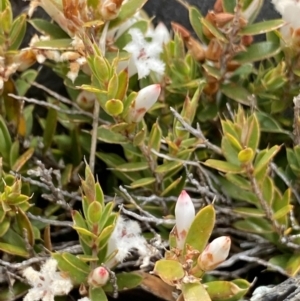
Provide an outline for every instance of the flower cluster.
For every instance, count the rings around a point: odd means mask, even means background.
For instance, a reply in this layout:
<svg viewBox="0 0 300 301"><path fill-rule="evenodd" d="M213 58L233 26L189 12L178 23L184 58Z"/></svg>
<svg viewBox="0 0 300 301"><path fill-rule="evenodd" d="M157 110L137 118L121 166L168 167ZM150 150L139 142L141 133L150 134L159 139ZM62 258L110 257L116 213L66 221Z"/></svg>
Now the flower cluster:
<svg viewBox="0 0 300 301"><path fill-rule="evenodd" d="M181 250L184 248L187 234L195 217L195 209L192 201L190 197L187 192L183 190L180 195L177 201L175 209L176 229L177 248ZM230 237L226 236L222 236L215 239L209 244L206 247L203 252L199 256L197 261L198 265L202 271L206 271L213 270L227 258L229 253L231 242Z"/></svg>
<svg viewBox="0 0 300 301"><path fill-rule="evenodd" d="M23 272L23 276L27 279L28 282L32 287L24 298L23 301L36 301L40 300L45 301L54 301L55 296L67 295L69 293L73 286L70 278L62 276L61 272L57 272L57 260L50 258L44 264L39 272L35 270L31 267L27 267Z"/></svg>
<svg viewBox="0 0 300 301"><path fill-rule="evenodd" d="M151 253L145 238L141 234L141 229L139 225L136 221L129 220L125 220L122 216L119 216L114 230L109 240L108 244L107 255L108 261L105 263L107 267L111 268L117 265L118 263L123 261L130 253L133 249L137 250L138 254L143 258L143 262L142 266L145 266L149 260Z"/></svg>
<svg viewBox="0 0 300 301"><path fill-rule="evenodd" d="M123 48L131 54L128 68L130 77L138 72L138 78L140 79L149 75L152 70L155 73L159 76L163 75L165 69L165 65L160 59L160 55L163 50L163 44L168 42L170 38L169 32L163 24L164 23L160 23L154 30L149 32L148 36L152 37L151 42L148 42L143 34L138 28L132 28L128 31L132 38L132 41Z"/></svg>

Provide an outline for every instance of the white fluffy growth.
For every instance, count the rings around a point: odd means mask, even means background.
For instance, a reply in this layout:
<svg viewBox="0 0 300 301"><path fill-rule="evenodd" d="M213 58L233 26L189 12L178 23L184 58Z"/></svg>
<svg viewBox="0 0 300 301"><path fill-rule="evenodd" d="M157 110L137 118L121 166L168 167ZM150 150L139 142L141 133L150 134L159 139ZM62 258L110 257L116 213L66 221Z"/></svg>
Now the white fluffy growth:
<svg viewBox="0 0 300 301"><path fill-rule="evenodd" d="M67 295L69 293L73 286L70 278L62 277L61 273L56 271L57 269L57 260L50 258L45 262L40 271L35 271L32 267L28 267L23 271L23 275L27 280L32 287L22 301L36 301L40 300L45 301L54 301L55 296Z"/></svg>

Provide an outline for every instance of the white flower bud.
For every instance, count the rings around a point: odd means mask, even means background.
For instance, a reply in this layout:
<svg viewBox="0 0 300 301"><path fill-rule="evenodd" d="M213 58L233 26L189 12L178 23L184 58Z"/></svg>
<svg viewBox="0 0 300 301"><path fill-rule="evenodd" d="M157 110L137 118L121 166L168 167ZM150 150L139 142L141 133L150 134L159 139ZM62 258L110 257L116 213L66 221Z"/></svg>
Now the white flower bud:
<svg viewBox="0 0 300 301"><path fill-rule="evenodd" d="M183 190L180 195L177 201L175 209L176 228L177 238L177 248L181 249L183 248L187 233L194 219L195 215L195 210L194 205L191 199L185 190Z"/></svg>
<svg viewBox="0 0 300 301"><path fill-rule="evenodd" d="M209 244L207 245L205 249L198 258L198 264L201 269L205 271L213 270L227 258L229 253L231 244L231 240L230 237L226 236L222 236L214 240Z"/></svg>
<svg viewBox="0 0 300 301"><path fill-rule="evenodd" d="M78 104L80 108L87 111L91 110L94 106L94 105L96 98L95 94L90 92L86 91L83 90L77 97L76 99L76 103Z"/></svg>
<svg viewBox="0 0 300 301"><path fill-rule="evenodd" d="M156 27L154 31L153 37L152 37L155 41L156 42L161 45L163 44L167 44L170 40L170 35L169 31L163 22L160 22Z"/></svg>
<svg viewBox="0 0 300 301"><path fill-rule="evenodd" d="M129 109L128 115L127 118L129 122L136 122L136 123L141 121L145 114L155 103L157 101L161 91L161 86L158 84L154 84L144 88L139 91L136 98L132 103Z"/></svg>
<svg viewBox="0 0 300 301"><path fill-rule="evenodd" d="M90 274L88 280L89 285L98 286L102 286L106 284L109 279L109 274L106 268L105 268L101 266L93 270Z"/></svg>

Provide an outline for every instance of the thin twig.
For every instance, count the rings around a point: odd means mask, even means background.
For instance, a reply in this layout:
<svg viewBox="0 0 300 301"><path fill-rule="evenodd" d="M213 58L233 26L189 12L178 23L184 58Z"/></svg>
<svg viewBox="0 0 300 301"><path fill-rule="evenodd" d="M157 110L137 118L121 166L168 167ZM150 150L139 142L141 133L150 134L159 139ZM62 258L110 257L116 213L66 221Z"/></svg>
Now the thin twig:
<svg viewBox="0 0 300 301"><path fill-rule="evenodd" d="M262 259L258 257L252 257L245 255L240 255L239 259L245 261L259 264L271 269L285 276L290 277L290 275L282 268L269 262Z"/></svg>
<svg viewBox="0 0 300 301"><path fill-rule="evenodd" d="M51 108L57 111L58 112L63 113L69 115L79 115L83 113L80 111L71 110L63 109L60 107L56 105L49 102L39 100L32 98L28 98L24 96L20 96L10 93L9 92L8 96L12 97L17 100L24 101L26 102L35 104L43 107L50 108Z"/></svg>
<svg viewBox="0 0 300 301"><path fill-rule="evenodd" d="M47 190L50 191L50 189L48 185L40 181L32 179L33 178L23 176L13 171L10 171L10 174L20 177L23 182L30 183L30 184ZM62 190L60 190L61 194L66 197L73 199L77 199L75 200L80 201L83 199L78 195L78 192L70 192Z"/></svg>
<svg viewBox="0 0 300 301"><path fill-rule="evenodd" d="M294 97L293 101L294 103L294 115L293 132L294 144L295 146L300 144L300 93L298 96Z"/></svg>
<svg viewBox="0 0 300 301"><path fill-rule="evenodd" d="M154 223L157 225L165 224L166 225L173 225L175 224L175 220L171 219L160 219L153 216L150 217L142 216L141 215L125 209L121 204L119 207L123 213L134 218L134 219L138 220L142 222Z"/></svg>
<svg viewBox="0 0 300 301"><path fill-rule="evenodd" d="M19 263L13 263L0 259L0 265L4 266L10 269L22 269L28 266L31 266L32 264L41 262L47 260L48 257L34 257L27 260L25 260Z"/></svg>
<svg viewBox="0 0 300 301"><path fill-rule="evenodd" d="M209 149L216 153L217 154L221 155L223 154L222 149L208 141L201 130L199 123L197 123L197 129L195 129L187 123L184 119L174 108L170 107L170 110L174 116L182 125L186 131L187 131L197 138L201 139L203 144Z"/></svg>
<svg viewBox="0 0 300 301"><path fill-rule="evenodd" d="M49 219L39 216L33 215L32 213L28 212L27 215L30 219L36 220L46 224L55 226L64 227L72 227L73 225L73 223L72 222L64 221L60 221Z"/></svg>
<svg viewBox="0 0 300 301"><path fill-rule="evenodd" d="M95 165L96 152L97 142L98 121L99 116L100 106L99 102L96 98L94 105L93 117L92 132L91 144L89 161L89 165L92 173L94 173Z"/></svg>

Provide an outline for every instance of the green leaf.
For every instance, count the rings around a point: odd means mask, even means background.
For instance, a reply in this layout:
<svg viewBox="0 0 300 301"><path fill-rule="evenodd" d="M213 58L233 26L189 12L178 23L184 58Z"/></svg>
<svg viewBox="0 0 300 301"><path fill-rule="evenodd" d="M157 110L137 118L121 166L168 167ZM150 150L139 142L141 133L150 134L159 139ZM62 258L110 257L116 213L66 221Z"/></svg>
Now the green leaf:
<svg viewBox="0 0 300 301"><path fill-rule="evenodd" d="M199 211L195 217L191 225L186 237L185 244L190 246L201 253L203 251L207 244L215 224L215 211L213 205L208 205Z"/></svg>
<svg viewBox="0 0 300 301"><path fill-rule="evenodd" d="M121 7L118 17L110 22L110 29L118 26L134 15L146 2L148 0L128 0L130 1L126 1Z"/></svg>
<svg viewBox="0 0 300 301"><path fill-rule="evenodd" d="M99 236L96 241L95 244L98 246L99 250L103 249L107 244L110 237L113 231L114 231L115 225L111 225L104 228Z"/></svg>
<svg viewBox="0 0 300 301"><path fill-rule="evenodd" d="M212 159L208 159L203 164L207 166L218 170L222 172L229 173L241 173L243 172L243 168L240 166L235 165L231 163L219 160Z"/></svg>
<svg viewBox="0 0 300 301"><path fill-rule="evenodd" d="M50 22L43 19L31 19L27 21L38 31L44 35L48 35L53 39L61 39L68 38L68 36L57 24L53 23Z"/></svg>
<svg viewBox="0 0 300 301"><path fill-rule="evenodd" d="M102 230L105 226L109 226L116 223L113 221L112 223L108 224L108 220L109 221L112 214L112 211L114 207L114 202L111 202L107 203L103 211L99 226L100 230Z"/></svg>
<svg viewBox="0 0 300 301"><path fill-rule="evenodd" d="M104 194L102 189L99 183L98 182L95 184L95 188L96 200L98 202L102 205L102 209L104 206Z"/></svg>
<svg viewBox="0 0 300 301"><path fill-rule="evenodd" d="M110 130L107 126L103 125L99 127L97 133L97 137L98 139L107 143L116 144L121 144L128 143L128 139L124 136L122 134L116 133Z"/></svg>
<svg viewBox="0 0 300 301"><path fill-rule="evenodd" d="M147 132L146 132L145 128L142 128L134 137L133 142L133 146L138 146L140 145L145 141L146 135Z"/></svg>
<svg viewBox="0 0 300 301"><path fill-rule="evenodd" d="M4 252L9 254L18 256L27 258L29 255L28 251L17 245L14 245L6 243L0 242L0 250Z"/></svg>
<svg viewBox="0 0 300 301"><path fill-rule="evenodd" d="M10 218L6 217L4 218L3 218L0 224L0 237L2 237L8 230L10 226Z"/></svg>
<svg viewBox="0 0 300 301"><path fill-rule="evenodd" d="M1 154L8 163L8 161L9 155L12 143L10 134L7 127L5 122L2 116L0 114L0 152Z"/></svg>
<svg viewBox="0 0 300 301"><path fill-rule="evenodd" d="M19 156L19 154L20 144L18 140L17 140L15 141L14 141L11 147L9 159L9 163L12 167L17 160Z"/></svg>
<svg viewBox="0 0 300 301"><path fill-rule="evenodd" d="M23 40L26 30L26 14L22 14L15 18L15 19L12 25L9 36L10 40L10 43L9 50L17 50L20 46Z"/></svg>
<svg viewBox="0 0 300 301"><path fill-rule="evenodd" d="M254 175L256 175L267 165L268 165L275 155L279 152L281 146L275 145L270 149L266 150L262 157L256 162L255 161L254 168Z"/></svg>
<svg viewBox="0 0 300 301"><path fill-rule="evenodd" d="M18 172L20 171L23 166L27 163L34 153L34 148L30 148L26 151L20 156L19 157L12 167L12 170Z"/></svg>
<svg viewBox="0 0 300 301"><path fill-rule="evenodd" d="M238 63L243 64L259 61L275 56L275 55L281 51L280 45L270 42L259 42L261 43L256 43L249 46L245 52L240 52L232 59Z"/></svg>
<svg viewBox="0 0 300 301"><path fill-rule="evenodd" d="M182 265L179 261L162 259L156 262L154 268L153 273L154 273L160 277L163 281L171 285L172 285L184 277L185 273L183 269Z"/></svg>
<svg viewBox="0 0 300 301"><path fill-rule="evenodd" d="M259 22L254 24L249 25L240 30L239 33L241 35L256 35L266 33L270 31L273 31L281 27L286 23L284 20L280 19L276 19L274 20L264 20L263 22Z"/></svg>
<svg viewBox="0 0 300 301"><path fill-rule="evenodd" d="M228 162L236 166L239 166L240 164L238 157L239 150L237 148L238 145L239 143L237 139L236 139L232 136L230 134L226 133L225 136L222 137L221 146L223 153L224 156ZM234 144L236 141L238 144Z"/></svg>
<svg viewBox="0 0 300 301"><path fill-rule="evenodd" d="M174 162L167 162L163 164L158 166L155 170L156 173L165 173L170 172L179 167L183 166L183 163L179 162L172 161Z"/></svg>
<svg viewBox="0 0 300 301"><path fill-rule="evenodd" d="M172 182L169 186L164 189L160 195L162 197L167 195L170 191L178 186L182 179L182 176L173 181Z"/></svg>
<svg viewBox="0 0 300 301"><path fill-rule="evenodd" d="M90 286L89 291L89 297L91 300L92 301L108 301L108 300L104 291L103 288L99 287L94 287Z"/></svg>
<svg viewBox="0 0 300 301"><path fill-rule="evenodd" d="M271 224L264 219L252 217L244 220L238 221L234 223L234 227L240 230L252 233L263 234L272 233L274 232L272 227Z"/></svg>
<svg viewBox="0 0 300 301"><path fill-rule="evenodd" d="M252 94L245 88L241 86L234 83L231 83L227 84L222 84L220 88L221 92L229 98L234 100L239 103L249 106L250 106L253 98Z"/></svg>
<svg viewBox="0 0 300 301"><path fill-rule="evenodd" d="M199 39L203 42L205 41L205 38L203 34L203 26L199 20L203 17L201 13L196 7L192 6L190 6L189 9L189 17L190 23L195 32Z"/></svg>
<svg viewBox="0 0 300 301"><path fill-rule="evenodd" d="M105 105L105 109L108 114L112 116L116 116L120 115L123 111L123 102L118 99L111 99L107 101Z"/></svg>
<svg viewBox="0 0 300 301"><path fill-rule="evenodd" d="M58 114L57 110L50 108L49 107L48 111L43 137L44 150L43 148L44 153L44 155L51 146L53 139L54 136L56 132L57 120Z"/></svg>
<svg viewBox="0 0 300 301"><path fill-rule="evenodd" d="M222 4L223 6L224 12L231 13L233 14L236 6L236 2L231 0L222 0Z"/></svg>
<svg viewBox="0 0 300 301"><path fill-rule="evenodd" d="M287 209L290 208L291 196L291 190L289 187L285 192L283 196L282 197L280 193L276 193L276 191L275 189L273 204L272 203L272 207L274 214L274 218L276 218L278 222L283 225L286 225L287 223L287 216L277 217L275 216L278 215L278 212L282 212L281 210L285 208Z"/></svg>
<svg viewBox="0 0 300 301"><path fill-rule="evenodd" d="M62 257L71 265L74 267L76 267L79 271L87 276L89 274L90 270L89 266L84 262L81 260L76 256L72 254L65 252L63 254L62 252Z"/></svg>
<svg viewBox="0 0 300 301"><path fill-rule="evenodd" d="M285 269L288 274L292 277L293 277L297 275L300 269L300 255L298 254L293 254L288 261L286 266Z"/></svg>
<svg viewBox="0 0 300 301"><path fill-rule="evenodd" d="M80 234L90 237L94 239L96 239L96 235L91 232L88 230L87 229L76 226L73 226L73 230L74 229Z"/></svg>
<svg viewBox="0 0 300 301"><path fill-rule="evenodd" d="M123 101L123 100L126 96L126 94L128 87L129 80L128 69L123 69L118 75L118 88L116 92L115 98L120 100Z"/></svg>
<svg viewBox="0 0 300 301"><path fill-rule="evenodd" d="M87 212L87 218L89 222L93 224L97 224L100 221L102 213L102 206L98 201L94 201L89 204Z"/></svg>
<svg viewBox="0 0 300 301"><path fill-rule="evenodd" d="M72 216L74 224L74 226L80 227L81 228L88 229L88 228L87 224L85 220L82 216L78 211L73 210L72 212Z"/></svg>
<svg viewBox="0 0 300 301"><path fill-rule="evenodd" d="M118 166L113 169L124 172L132 172L144 170L149 169L149 165L148 162L136 162L132 163L126 163Z"/></svg>
<svg viewBox="0 0 300 301"><path fill-rule="evenodd" d="M237 298L238 299L242 297L242 295L246 294L248 288L240 288L239 286L232 282L226 281L212 281L205 283L205 285L208 293L212 301L222 301L230 299L236 296Z"/></svg>
<svg viewBox="0 0 300 301"><path fill-rule="evenodd" d="M32 82L34 82L37 76L38 76L38 72L36 70L32 69L27 69L29 70L24 71L16 81L16 87L19 96L24 96L27 92L31 86Z"/></svg>
<svg viewBox="0 0 300 301"><path fill-rule="evenodd" d="M261 187L263 198L267 203L270 206L272 206L273 199L274 193L274 184L272 179L268 176L266 176L262 184L261 183Z"/></svg>
<svg viewBox="0 0 300 301"><path fill-rule="evenodd" d="M234 208L233 211L246 217L264 217L265 215L265 213L260 209L244 207L236 207L238 208Z"/></svg>
<svg viewBox="0 0 300 301"><path fill-rule="evenodd" d="M59 39L45 40L36 42L33 46L36 48L47 50L56 50L54 49L61 50L73 50L72 45L71 47L72 40L67 38L63 39Z"/></svg>
<svg viewBox="0 0 300 301"><path fill-rule="evenodd" d="M243 142L245 146L246 145L252 149L255 154L259 145L260 139L260 127L258 121L258 120L255 114L254 114L250 116L247 121L247 133L246 138ZM242 136L244 133L242 129L242 131Z"/></svg>
<svg viewBox="0 0 300 301"><path fill-rule="evenodd" d="M246 148L240 151L238 155L238 158L241 163L247 163L251 162L254 156L254 152L253 152L252 148L248 148L250 147Z"/></svg>
<svg viewBox="0 0 300 301"><path fill-rule="evenodd" d="M73 256L76 257L76 256L69 254L71 257L67 255L65 259L63 255L63 254L56 253L52 253L52 257L58 262L58 268L62 271L66 273L71 278L73 283L77 285L81 285L79 284L84 283L88 280L87 279L89 271L89 267L84 262L79 259L75 262ZM78 260L82 263L77 268L76 264L78 264ZM82 266L85 265L85 267Z"/></svg>
<svg viewBox="0 0 300 301"><path fill-rule="evenodd" d="M26 230L27 239L28 243L32 246L34 246L34 242L35 242L34 238L34 234L32 225L29 219L25 213L19 207L18 209L15 216L17 221L17 223L20 229L20 233L24 234L23 233L23 231Z"/></svg>
<svg viewBox="0 0 300 301"><path fill-rule="evenodd" d="M182 288L181 286L183 297L184 295L184 301L211 301L211 299L207 291L201 283L196 283L182 283Z"/></svg>
<svg viewBox="0 0 300 301"><path fill-rule="evenodd" d="M256 195L250 191L245 190L244 188L239 186L238 183L234 184L230 182L223 177L218 177L218 181L220 182L220 189L230 197L239 200L245 201L251 204L258 205L258 200Z"/></svg>
<svg viewBox="0 0 300 301"><path fill-rule="evenodd" d="M275 213L274 212L273 218L276 220L282 219L282 218L287 216L290 213L293 208L293 206L292 205L288 205L284 207L283 207L280 209Z"/></svg>
<svg viewBox="0 0 300 301"><path fill-rule="evenodd" d="M125 272L117 274L116 273L117 281L118 291L126 290L135 288L136 287L142 283L143 277L134 272L130 273L126 273ZM110 282L103 287L103 288L105 292L113 292L113 288Z"/></svg>
<svg viewBox="0 0 300 301"><path fill-rule="evenodd" d="M22 298L28 290L29 288L30 287L26 284L17 280L14 284L14 285L10 287L6 287L1 290L0 295L0 301L15 300L19 299L17 298Z"/></svg>
<svg viewBox="0 0 300 301"><path fill-rule="evenodd" d="M260 127L260 129L262 132L277 133L285 134L290 135L290 133L282 128L276 120L270 115L265 112L259 111L258 112L257 110L256 115L259 121Z"/></svg>
<svg viewBox="0 0 300 301"><path fill-rule="evenodd" d="M156 178L152 177L146 177L148 178L143 178L132 182L130 185L131 188L134 188L145 187L152 184L156 182Z"/></svg>
<svg viewBox="0 0 300 301"><path fill-rule="evenodd" d="M225 176L227 180L236 185L242 189L244 190L251 191L252 189L249 181L241 176L240 175L232 174L226 174Z"/></svg>

